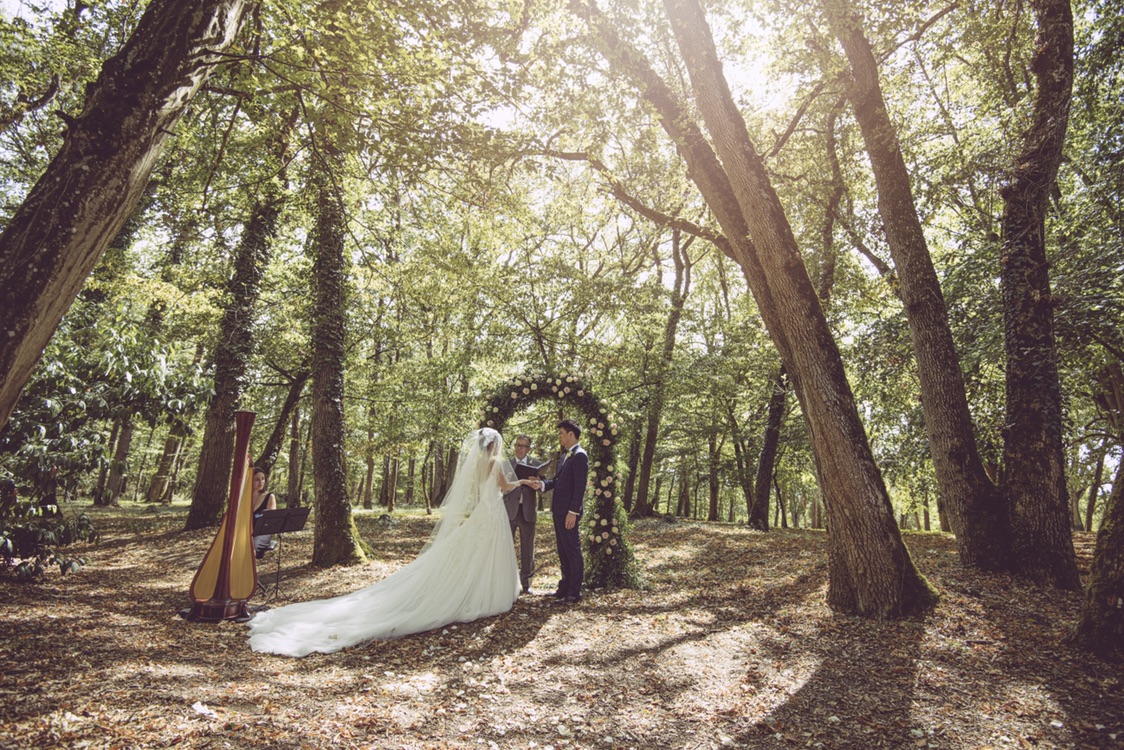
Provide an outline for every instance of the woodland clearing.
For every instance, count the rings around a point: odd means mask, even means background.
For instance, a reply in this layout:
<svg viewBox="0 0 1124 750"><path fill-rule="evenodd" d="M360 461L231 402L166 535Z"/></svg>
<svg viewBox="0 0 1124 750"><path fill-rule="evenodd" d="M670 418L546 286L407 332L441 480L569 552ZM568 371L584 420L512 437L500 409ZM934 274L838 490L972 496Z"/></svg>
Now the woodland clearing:
<svg viewBox="0 0 1124 750"><path fill-rule="evenodd" d="M188 602L188 585L215 531L182 532L186 508L128 507L93 511L102 540L74 551L88 561L79 572L27 585L2 580L4 637L0 653L0 748L650 748L789 747L859 748L1124 748L1124 680L1118 666L1087 656L1066 642L1077 616L1080 594L1040 589L1007 576L982 575L959 566L953 538L940 533L905 533L918 568L942 591L941 602L924 617L886 623L836 615L825 606L827 566L824 532L803 530L752 531L740 526L654 520L638 522L630 531L646 581L645 590L591 591L578 607L555 606L547 595L522 596L508 614L331 654L294 659L251 653L242 623L195 624L176 615ZM410 511L387 520L360 510L356 524L378 557L368 565L321 570L310 567L312 530L285 535L279 590L270 605L343 593L375 581L412 559L426 539L433 518ZM549 518L539 517L536 588L550 591L557 575ZM1076 533L1082 574L1088 571L1094 536ZM274 552L261 563L260 580L272 585L277 561Z"/></svg>

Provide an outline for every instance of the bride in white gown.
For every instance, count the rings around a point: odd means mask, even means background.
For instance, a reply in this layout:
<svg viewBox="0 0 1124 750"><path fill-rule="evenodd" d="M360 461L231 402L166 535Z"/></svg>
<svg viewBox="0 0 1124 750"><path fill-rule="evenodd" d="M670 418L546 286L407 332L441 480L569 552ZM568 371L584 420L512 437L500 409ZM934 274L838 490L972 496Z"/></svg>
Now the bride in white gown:
<svg viewBox="0 0 1124 750"><path fill-rule="evenodd" d="M335 598L299 603L257 613L249 623L251 648L256 651L295 656L318 652L328 653L376 639L390 639L456 622L466 622L506 612L512 607L521 590L513 543L502 494L527 480L516 480L503 457L503 438L496 430L485 428L471 432L463 443L455 476L442 507L442 513L425 548L404 568L368 587Z"/></svg>

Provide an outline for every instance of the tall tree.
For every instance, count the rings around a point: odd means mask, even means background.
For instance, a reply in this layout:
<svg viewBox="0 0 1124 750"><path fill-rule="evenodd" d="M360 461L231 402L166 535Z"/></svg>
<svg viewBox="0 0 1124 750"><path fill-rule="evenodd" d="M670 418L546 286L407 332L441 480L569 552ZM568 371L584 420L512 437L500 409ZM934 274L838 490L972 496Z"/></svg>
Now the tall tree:
<svg viewBox="0 0 1124 750"><path fill-rule="evenodd" d="M688 165L688 170L730 241L775 343L792 378L813 438L814 452L827 503L831 529L829 605L838 610L873 616L894 616L928 606L936 594L915 569L894 522L888 494L873 459L837 349L782 208L729 93L704 14L696 2L666 2L665 7L691 77L700 110L722 158L721 165L700 132L650 66L593 11L581 10L592 22L599 46L609 59L631 76L646 99L653 104Z"/></svg>
<svg viewBox="0 0 1124 750"><path fill-rule="evenodd" d="M367 558L360 545L348 497L344 446L346 441L344 399L344 382L346 329L345 318L348 268L345 252L346 212L337 178L343 174L343 153L335 140L340 135L321 121L317 134L317 150L321 157L314 173L317 210L315 234L313 239L314 275L311 442L313 459L313 478L315 509L313 564L324 567L362 562Z"/></svg>
<svg viewBox="0 0 1124 750"><path fill-rule="evenodd" d="M264 191L255 197L249 219L244 226L234 262L234 272L228 285L226 306L215 351L214 396L208 409L196 482L185 528L189 530L218 525L224 512L233 461L234 439L234 415L246 384L250 359L255 348L253 327L256 305L286 195L279 181L269 180ZM282 157L288 148L290 128L279 130L273 145L275 154Z"/></svg>
<svg viewBox="0 0 1124 750"><path fill-rule="evenodd" d="M748 525L762 531L768 531L769 503L780 439L780 434L785 411L788 391L785 373L783 366L773 382L767 409L766 424L752 494L752 502L748 510Z"/></svg>
<svg viewBox="0 0 1124 750"><path fill-rule="evenodd" d="M280 373L288 379L288 388L286 396L272 431L255 462L255 468L259 468L270 474L283 448L283 444L291 415L295 414L298 404L311 373L306 368L292 373Z"/></svg>
<svg viewBox="0 0 1124 750"><path fill-rule="evenodd" d="M850 64L851 78L847 90L868 153L877 188L878 206L899 282L899 291L907 318L916 362L930 451L942 497L949 511L962 562L991 570L1007 568L1008 535L1002 497L985 472L976 444L960 362L955 348L943 296L915 204L910 175L882 93L876 56L864 32L862 19L849 0L821 0L830 26L841 44Z"/></svg>
<svg viewBox="0 0 1124 750"><path fill-rule="evenodd" d="M660 355L655 364L656 369L652 390L647 402L646 426L643 449L637 485L637 494L632 516L639 517L653 515L654 511L649 499L649 487L667 386L666 381L674 353L677 331L686 299L690 292L692 260L688 253L693 237L681 242L681 232L677 229L672 232L672 254L675 271L674 282Z"/></svg>
<svg viewBox="0 0 1124 750"><path fill-rule="evenodd" d="M0 428L5 424L41 353L102 252L128 219L140 197L169 134L238 33L247 3L243 0L202 0L191 4L170 0L153 0L126 45L104 64L96 82L89 89L82 112L70 121L62 147L0 235L0 299L4 299L6 311L0 327L0 371L7 373L0 385Z"/></svg>
<svg viewBox="0 0 1124 750"><path fill-rule="evenodd" d="M1054 330L1054 302L1050 285L1046 247L1046 214L1062 158L1072 93L1074 65L1073 18L1069 0L1033 0L1038 30L1032 71L1037 82L1032 116L1009 178L1001 193L1004 205L1000 259L1000 291L1003 302L1006 363L1006 424L1004 438L1004 480L1010 508L1015 566L1024 575L1071 590L1080 586L1069 518L1062 430L1062 403Z"/></svg>
<svg viewBox="0 0 1124 750"><path fill-rule="evenodd" d="M366 558L353 519L347 490L345 404L346 317L349 267L345 245L348 217L343 186L347 171L347 151L352 138L353 114L343 106L355 97L347 66L353 48L349 45L347 21L353 9L347 0L330 0L317 8L324 22L325 33L317 59L321 81L321 102L313 118L312 145L315 155L312 173L312 192L315 197L315 228L311 243L313 264L311 434L315 512L313 564L322 567L363 562Z"/></svg>

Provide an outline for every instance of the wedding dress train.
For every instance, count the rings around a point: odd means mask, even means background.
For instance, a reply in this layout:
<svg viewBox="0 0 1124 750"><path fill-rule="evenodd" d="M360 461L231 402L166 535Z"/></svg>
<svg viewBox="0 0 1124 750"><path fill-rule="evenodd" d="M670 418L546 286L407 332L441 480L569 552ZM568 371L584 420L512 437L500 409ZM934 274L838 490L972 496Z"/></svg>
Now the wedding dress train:
<svg viewBox="0 0 1124 750"><path fill-rule="evenodd" d="M502 438L492 429L474 431L464 442L457 471L443 506L443 513L427 545L415 560L391 575L363 589L334 598L293 604L256 614L249 623L252 650L299 657L314 652L328 653L373 640L391 639L457 622L465 622L510 611L521 590L510 527L501 494L516 482L503 474Z"/></svg>

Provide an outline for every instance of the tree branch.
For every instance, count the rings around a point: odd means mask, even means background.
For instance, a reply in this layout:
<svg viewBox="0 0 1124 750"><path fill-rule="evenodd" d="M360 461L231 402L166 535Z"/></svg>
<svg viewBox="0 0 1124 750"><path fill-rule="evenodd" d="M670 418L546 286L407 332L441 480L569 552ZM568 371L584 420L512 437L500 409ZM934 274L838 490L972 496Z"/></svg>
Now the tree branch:
<svg viewBox="0 0 1124 750"><path fill-rule="evenodd" d="M612 195L634 211L658 225L680 230L685 233L711 242L725 254L729 255L733 251L728 251L729 244L724 235L709 228L679 217L666 214L648 206L627 192L619 180L602 161L586 152L569 152L550 149L544 149L538 152L541 155L571 161L584 161L603 175L608 183Z"/></svg>

